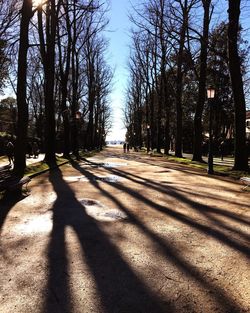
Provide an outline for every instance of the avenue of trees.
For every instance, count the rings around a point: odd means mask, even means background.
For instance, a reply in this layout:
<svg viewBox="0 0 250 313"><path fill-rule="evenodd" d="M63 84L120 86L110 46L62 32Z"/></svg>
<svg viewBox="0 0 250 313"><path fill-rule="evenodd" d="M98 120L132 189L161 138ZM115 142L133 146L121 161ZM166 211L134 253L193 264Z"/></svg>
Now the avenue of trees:
<svg viewBox="0 0 250 313"><path fill-rule="evenodd" d="M215 90L215 99L211 104L214 112L213 129L213 136L216 144L228 140L234 141L234 169L241 170L248 170L248 162L245 123L246 119L246 109L245 92L248 82L247 77L249 50L240 22L240 8L246 2L238 0L232 0L224 1L225 11L224 19L218 19L218 10L221 2L209 0L148 0L139 5L134 7L130 17L132 23L131 36L131 51L128 66L130 75L126 95L126 105L124 111L124 117L127 130L127 139L134 146L140 147L144 145L149 149L155 149L160 153L162 148L167 155L170 149L174 149L176 157L182 157L182 151L193 153L193 161L201 161L207 139L204 135L208 132L209 124L209 104L206 97L206 90L211 85Z"/></svg>
<svg viewBox="0 0 250 313"><path fill-rule="evenodd" d="M4 129L15 136L15 158L14 173L23 176L26 165L26 147L28 143L29 137L36 138L44 151L46 162L53 164L56 160L55 152L62 151L67 158L72 151L78 158L80 147L88 150L102 147L111 124L111 113L109 98L113 73L105 58L105 54L108 44L103 34L108 23L107 14L108 7L106 1L60 0L0 0L0 91L7 83L11 83L17 99L9 98L1 100L1 120L7 113L9 124Z"/></svg>

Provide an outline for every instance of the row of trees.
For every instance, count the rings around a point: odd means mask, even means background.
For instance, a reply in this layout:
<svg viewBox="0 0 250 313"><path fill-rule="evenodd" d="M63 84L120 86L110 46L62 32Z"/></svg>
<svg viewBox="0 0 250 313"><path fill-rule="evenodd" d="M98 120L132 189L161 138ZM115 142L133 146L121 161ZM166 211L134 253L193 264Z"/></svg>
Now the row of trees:
<svg viewBox="0 0 250 313"><path fill-rule="evenodd" d="M215 10L218 5L218 1L204 0L149 0L134 8L134 12L130 17L133 24L131 53L129 63L130 78L127 90L127 100L125 110L125 122L127 129L127 140L132 140L134 145L140 146L144 144L160 152L163 147L166 154L169 153L170 145L174 146L176 156L181 158L183 149L192 149L194 161L202 161L202 147L204 140L204 133L208 128L208 114L206 96L206 88L211 84L216 90L216 97L214 102L215 120L214 136L221 141L233 136L235 140L235 169L244 170L248 169L245 128L246 110L242 76L246 75L248 52L247 42L242 39L242 33L239 21L241 0L228 1L228 19L217 24L213 23Z"/></svg>
<svg viewBox="0 0 250 313"><path fill-rule="evenodd" d="M71 150L78 157L79 139L82 147L88 149L101 146L110 127L111 112L109 102L109 96L113 74L112 70L105 60L105 52L107 48L107 41L103 35L103 31L108 23L106 16L108 7L105 3L97 0L88 1L78 0L38 0L8 1L0 0L1 11L0 22L6 29L0 33L1 40L5 43L4 50L0 50L0 54L5 57L5 64L9 66L8 73L1 71L3 78L7 75L16 93L17 103L17 117L14 171L18 174L23 175L25 167L25 151L28 127L33 129L33 135L41 139L45 153L45 160L50 163L55 163L56 143L61 142L65 158L69 156Z"/></svg>

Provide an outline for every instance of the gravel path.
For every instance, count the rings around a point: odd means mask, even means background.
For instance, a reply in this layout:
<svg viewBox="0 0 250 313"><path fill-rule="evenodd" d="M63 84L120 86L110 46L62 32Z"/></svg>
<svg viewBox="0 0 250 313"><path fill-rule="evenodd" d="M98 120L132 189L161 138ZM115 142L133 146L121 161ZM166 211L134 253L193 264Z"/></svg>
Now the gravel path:
<svg viewBox="0 0 250 313"><path fill-rule="evenodd" d="M125 154L117 148L109 148L96 156L71 165L65 165L58 170L35 177L29 186L31 190L30 195L18 202L0 203L0 313L62 313L149 313L188 312L213 313L250 312L250 268L249 264L250 248L250 193L243 191L238 183L231 180L208 176L201 171L137 153Z"/></svg>

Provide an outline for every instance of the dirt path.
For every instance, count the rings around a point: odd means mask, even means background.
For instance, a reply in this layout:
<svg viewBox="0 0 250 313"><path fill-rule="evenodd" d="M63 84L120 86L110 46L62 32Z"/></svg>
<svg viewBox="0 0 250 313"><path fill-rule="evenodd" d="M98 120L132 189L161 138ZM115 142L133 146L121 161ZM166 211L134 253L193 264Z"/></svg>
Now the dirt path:
<svg viewBox="0 0 250 313"><path fill-rule="evenodd" d="M0 313L55 313L59 312L72 313L142 313L193 312L210 313L218 312L231 313L250 312L250 266L249 262L250 216L250 194L242 191L240 185L232 181L210 177L203 173L173 163L165 162L160 158L152 158L135 153L123 154L120 149L110 148L100 154L79 164L65 165L58 170L40 176L32 180L30 195L17 203L0 204Z"/></svg>

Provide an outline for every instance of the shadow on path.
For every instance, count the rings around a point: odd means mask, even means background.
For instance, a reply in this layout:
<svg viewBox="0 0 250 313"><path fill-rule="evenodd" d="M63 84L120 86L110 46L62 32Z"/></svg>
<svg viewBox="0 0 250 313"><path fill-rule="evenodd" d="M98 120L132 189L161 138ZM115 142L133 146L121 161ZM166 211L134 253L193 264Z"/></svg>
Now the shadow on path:
<svg viewBox="0 0 250 313"><path fill-rule="evenodd" d="M50 172L50 180L57 195L53 208L53 228L50 241L48 253L49 267L49 273L47 291L47 299L43 313L69 312L73 312L73 299L70 294L68 270L68 264L69 262L65 245L65 229L68 224L73 230L78 238L81 248L79 254L87 264L94 279L102 307L100 311L94 312L109 313L119 312L140 313L152 312L157 313L172 312L170 306L163 305L157 295L153 294L133 271L120 254L118 250L111 242L105 233L101 230L96 221L86 214L85 208L76 198L74 193L63 179L60 170ZM82 312L87 312L82 303Z"/></svg>
<svg viewBox="0 0 250 313"><path fill-rule="evenodd" d="M78 163L74 162L72 164L74 168L87 177L92 185L96 188L106 197L116 204L119 209L126 213L130 220L137 227L145 233L159 248L164 257L182 271L185 279L191 279L201 288L209 291L214 299L223 311L229 313L240 312L240 307L235 300L232 299L229 293L214 282L209 281L199 268L183 257L179 251L177 251L170 241L162 238L147 227L129 210L124 205L115 195L115 189L125 192L130 196L140 201L151 208L155 209L172 217L210 237L220 241L225 244L249 256L249 251L248 247L240 245L239 243L228 238L225 234L206 225L201 224L189 217L181 213L175 211L167 207L155 203L147 197L120 183L103 182L115 188L112 194L106 191L98 181L96 176L87 170L82 168ZM109 169L109 171L117 174L122 171ZM183 196L181 196L180 200L186 202L190 201ZM189 205L197 205L197 204L190 202ZM175 193L175 197L179 197L178 193ZM146 182L144 187L148 187ZM124 178L126 176L123 171ZM138 182L143 185L143 182Z"/></svg>
<svg viewBox="0 0 250 313"><path fill-rule="evenodd" d="M17 203L26 197L22 194L18 192L19 193L15 193L5 192L3 196L0 200L0 234L5 221L8 215L11 210L15 205Z"/></svg>
<svg viewBox="0 0 250 313"><path fill-rule="evenodd" d="M187 204L189 208L204 216L216 224L221 227L221 230L213 229L209 226L197 222L182 213L179 213L165 206L159 205L153 202L151 199L144 197L140 194L122 184L117 184L122 191L126 192L146 204L164 213L166 213L174 217L195 228L204 232L208 235L244 253L250 257L250 251L249 246L240 244L237 239L232 238L230 233L230 238L222 232L222 229L237 233L247 240L250 240L249 235L243 233L234 228L227 225L215 217L215 215L229 218L233 221L250 226L250 221L242 217L227 210L219 209L194 201L183 195L183 190L182 192L175 187L169 185L165 186L152 180L132 174L120 169L104 168L112 174L118 175L144 187L163 193L183 203ZM86 159L85 162L93 164L94 163Z"/></svg>

